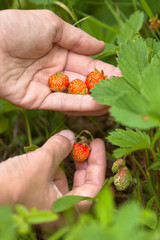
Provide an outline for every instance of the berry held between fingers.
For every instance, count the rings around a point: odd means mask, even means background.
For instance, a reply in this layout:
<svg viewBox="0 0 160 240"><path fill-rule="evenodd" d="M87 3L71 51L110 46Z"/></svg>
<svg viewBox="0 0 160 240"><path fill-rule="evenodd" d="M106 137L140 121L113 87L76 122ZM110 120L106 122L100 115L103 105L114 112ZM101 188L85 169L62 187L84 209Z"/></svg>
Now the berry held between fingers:
<svg viewBox="0 0 160 240"><path fill-rule="evenodd" d="M90 150L88 144L85 142L76 142L75 144L74 142L73 148L71 153L71 157L72 157L74 161L82 162L88 159L88 158L90 154Z"/></svg>
<svg viewBox="0 0 160 240"><path fill-rule="evenodd" d="M103 69L100 73L95 67L95 71L90 72L88 76L87 77L85 82L89 90L93 88L94 88L95 84L100 82L100 80L104 80L105 78L103 71Z"/></svg>
<svg viewBox="0 0 160 240"><path fill-rule="evenodd" d="M79 79L76 79L74 80L70 83L68 88L68 92L72 94L79 94L84 95L89 93L87 86L83 81Z"/></svg>
<svg viewBox="0 0 160 240"><path fill-rule="evenodd" d="M69 84L69 80L68 76L59 72L58 71L55 75L51 75L48 80L49 86L52 91L61 92L65 91L68 88Z"/></svg>

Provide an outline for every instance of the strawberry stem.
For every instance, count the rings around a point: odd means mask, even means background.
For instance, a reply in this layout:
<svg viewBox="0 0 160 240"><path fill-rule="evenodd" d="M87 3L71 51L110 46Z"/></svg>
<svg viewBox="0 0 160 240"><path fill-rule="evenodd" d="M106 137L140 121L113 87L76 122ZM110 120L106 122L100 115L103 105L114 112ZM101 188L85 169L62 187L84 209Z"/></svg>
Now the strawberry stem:
<svg viewBox="0 0 160 240"><path fill-rule="evenodd" d="M84 134L84 132L88 134L91 138L91 140L94 140L94 138L91 133L87 130L82 130L79 135L77 135L76 139L80 137L83 132Z"/></svg>

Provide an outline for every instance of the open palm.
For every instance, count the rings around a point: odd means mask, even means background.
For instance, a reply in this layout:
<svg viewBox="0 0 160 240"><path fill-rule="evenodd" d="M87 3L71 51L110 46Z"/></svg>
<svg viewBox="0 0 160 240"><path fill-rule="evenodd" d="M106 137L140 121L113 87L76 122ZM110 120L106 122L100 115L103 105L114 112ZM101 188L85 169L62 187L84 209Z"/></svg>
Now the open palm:
<svg viewBox="0 0 160 240"><path fill-rule="evenodd" d="M104 43L90 36L81 30L65 22L53 13L47 10L21 11L23 10L6 10L0 12L0 28L1 32L0 45L0 62L1 66L0 71L0 96L18 106L28 109L40 109L55 110L72 115L101 115L108 111L105 106L100 105L88 95L74 95L63 93L53 93L48 87L48 77L53 74L59 71L67 73L71 82L75 77L85 81L87 74L96 66L99 70L103 69L106 75L111 76L119 76L120 74L118 68L100 61L93 60L89 55L97 54L102 51L104 47Z"/></svg>

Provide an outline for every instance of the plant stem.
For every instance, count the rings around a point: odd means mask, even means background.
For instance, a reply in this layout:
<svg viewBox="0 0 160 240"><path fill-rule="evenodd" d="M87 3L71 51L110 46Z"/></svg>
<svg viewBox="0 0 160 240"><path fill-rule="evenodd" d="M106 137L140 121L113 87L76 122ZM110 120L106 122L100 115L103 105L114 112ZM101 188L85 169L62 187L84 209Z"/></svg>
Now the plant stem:
<svg viewBox="0 0 160 240"><path fill-rule="evenodd" d="M23 113L26 125L27 129L28 140L29 142L29 146L33 145L32 144L31 130L28 118L27 113L27 111L25 110L23 110Z"/></svg>
<svg viewBox="0 0 160 240"><path fill-rule="evenodd" d="M144 176L149 184L151 188L151 190L153 194L154 195L158 210L160 211L160 206L159 201L153 186L152 183L151 179L147 176L145 172L139 163L136 159L134 155L132 155L132 157L135 162Z"/></svg>

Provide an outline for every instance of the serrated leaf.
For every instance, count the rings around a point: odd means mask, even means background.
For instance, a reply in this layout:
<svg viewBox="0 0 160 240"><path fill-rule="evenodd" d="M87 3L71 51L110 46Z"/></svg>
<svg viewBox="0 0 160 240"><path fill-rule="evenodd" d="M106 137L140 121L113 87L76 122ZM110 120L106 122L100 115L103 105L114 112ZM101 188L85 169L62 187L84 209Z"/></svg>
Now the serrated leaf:
<svg viewBox="0 0 160 240"><path fill-rule="evenodd" d="M150 106L150 110L155 117L156 118L160 121L160 107L159 109L160 103L160 77L159 79L160 73L160 63L156 63L149 66L143 73L142 79L141 82L141 92L144 97L148 100Z"/></svg>
<svg viewBox="0 0 160 240"><path fill-rule="evenodd" d="M146 115L146 119L148 120L145 120L144 116L141 115L143 114L133 112L130 110L121 109L117 107L112 107L110 110L111 114L116 120L118 122L126 126L133 128L147 129L155 127L160 125L160 122L150 117L148 118Z"/></svg>
<svg viewBox="0 0 160 240"><path fill-rule="evenodd" d="M138 38L138 39L132 41L128 40L126 44L121 45L120 51L118 53L118 57L119 57L117 61L118 61L119 67L123 76L130 85L135 89L139 91L140 89L140 82L142 75L143 70L148 66L149 53L149 49L147 48L146 44L142 39Z"/></svg>
<svg viewBox="0 0 160 240"><path fill-rule="evenodd" d="M113 155L116 159L120 158L132 152L132 149L122 148L118 148L114 150Z"/></svg>
<svg viewBox="0 0 160 240"><path fill-rule="evenodd" d="M16 106L5 100L1 99L0 100L0 113L5 113L6 112L13 111L17 110L22 111L22 109Z"/></svg>
<svg viewBox="0 0 160 240"><path fill-rule="evenodd" d="M94 88L91 89L92 94L91 95L93 98L101 104L110 105L114 105L115 100L125 92L132 90L132 87L127 83L125 79L120 77L116 78L117 77L111 77L113 78L102 80L101 79L100 83L96 83Z"/></svg>
<svg viewBox="0 0 160 240"><path fill-rule="evenodd" d="M110 110L112 116L119 122L126 126L133 128L147 129L151 127L159 126L160 124L160 120L155 117L155 113L153 113L152 109L149 103L142 95L135 91L131 91L131 92L124 93L123 95L116 99L114 105Z"/></svg>
<svg viewBox="0 0 160 240"><path fill-rule="evenodd" d="M92 200L92 198L88 197L81 196L71 195L67 195L69 196L65 196L60 198L55 201L53 206L52 209L55 213L58 213L64 211L73 207L79 202L83 200Z"/></svg>
<svg viewBox="0 0 160 240"><path fill-rule="evenodd" d="M110 132L110 134L107 138L111 143L122 148L118 149L117 148L114 152L114 156L117 158L121 157L134 151L136 151L142 149L149 149L151 144L149 134L148 136L145 132L141 132L141 131L137 129L134 131L130 129L127 128L126 130L120 129L116 129L116 131Z"/></svg>
<svg viewBox="0 0 160 240"><path fill-rule="evenodd" d="M26 153L32 151L33 151L39 148L37 145L30 145L32 146L28 146L24 147L25 154Z"/></svg>
<svg viewBox="0 0 160 240"><path fill-rule="evenodd" d="M134 12L130 17L129 20L128 20L124 23L120 29L120 33L117 37L118 42L119 44L123 43L132 37L133 37L134 34L138 32L141 28L143 23L144 14L142 12L138 11Z"/></svg>

